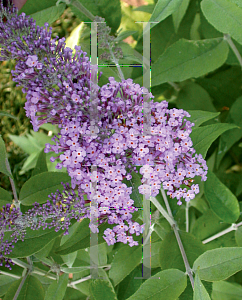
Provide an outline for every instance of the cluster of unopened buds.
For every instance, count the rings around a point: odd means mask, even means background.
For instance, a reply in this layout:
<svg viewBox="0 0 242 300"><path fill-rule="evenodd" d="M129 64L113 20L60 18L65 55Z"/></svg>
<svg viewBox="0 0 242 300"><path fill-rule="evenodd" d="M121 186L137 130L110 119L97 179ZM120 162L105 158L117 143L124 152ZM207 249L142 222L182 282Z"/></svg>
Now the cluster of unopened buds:
<svg viewBox="0 0 242 300"><path fill-rule="evenodd" d="M90 218L94 216L99 223L90 222L90 227L93 232L98 232L98 225L106 221L112 226L104 231L104 238L109 246L117 242L128 243L131 247L139 243L133 239L133 234L140 235L144 226L132 220L132 213L138 210L130 196L133 189L121 181L132 180L132 171L139 173L135 166L142 166L139 171L142 176L139 192L148 198L157 196L162 186L171 198L176 198L178 206L182 204L182 198L189 202L199 191L199 186L193 183L194 176L200 176L206 181L207 166L202 156L195 153L190 135L193 124L185 118L191 117L186 111L174 108L169 110L167 101L157 102L150 101L150 135L143 135L144 116L142 112L146 101L155 97L146 89L141 87L130 79L117 82L113 77L109 77L109 83L101 87L97 86L95 98L92 99L90 74L92 67L86 55L79 46L74 47L76 51L73 57L71 48L65 48L64 39L51 39L51 28L35 26L35 21L24 14L18 16L15 7L5 8L1 4L0 25L0 43L1 49L0 60L16 59L16 68L12 72L13 80L23 87L23 92L27 93L25 106L26 114L30 119L35 131L44 123L57 124L61 132L53 138L54 145L46 144L45 153L52 151L57 154L51 161L58 160L57 169L66 168L71 180L71 187L66 183L63 193L51 194L46 204L41 205L37 204L23 216L19 211L17 217L7 224L2 216L0 220L1 229L14 227L18 219L22 218L26 226L21 228L22 236L26 227L34 229L55 227L56 231L63 229L67 235L71 219ZM1 234L2 249L2 257L9 253L12 242L7 243ZM94 104L98 112L93 120L91 110ZM96 207L90 205L93 199L97 203ZM6 22L1 21L3 15L7 18ZM96 171L92 171L92 166L96 166ZM3 212L8 208L3 207Z"/></svg>

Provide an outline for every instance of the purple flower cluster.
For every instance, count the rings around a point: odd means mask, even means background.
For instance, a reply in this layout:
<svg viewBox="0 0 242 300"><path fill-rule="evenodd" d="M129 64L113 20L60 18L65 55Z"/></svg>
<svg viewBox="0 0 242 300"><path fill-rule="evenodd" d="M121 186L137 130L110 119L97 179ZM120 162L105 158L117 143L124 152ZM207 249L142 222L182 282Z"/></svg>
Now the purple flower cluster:
<svg viewBox="0 0 242 300"><path fill-rule="evenodd" d="M51 194L46 204L41 205L37 204L27 212L22 220L25 226L34 229L54 227L56 231L63 229L67 235L71 219L90 218L95 217L99 223L90 222L90 227L93 232L98 232L98 225L104 222L116 225L111 229L106 229L103 237L109 246L117 242L128 243L131 247L139 244L133 240L132 234L141 235L144 226L132 221L132 213L138 210L130 196L132 188L123 183L124 179L130 180L132 171L138 172L136 166L141 166L142 184L139 188L139 192L148 198L157 196L162 185L172 199L176 197L178 206L182 204L182 198L189 202L199 191L199 186L193 183L194 176L201 176L202 180L206 180L207 168L205 160L194 152L190 135L193 124L185 118L191 117L185 110L169 109L166 100L159 103L150 101L151 113L150 136L143 135L143 123L146 117L143 113L144 101L155 97L130 79L117 83L113 77L109 77L109 83L101 87L96 86L96 94L93 100L91 89L92 78L90 75L91 65L81 48L77 46L74 57L71 49L65 47L64 39L51 41L51 30L47 30L48 24L41 28L35 26L35 22L24 14L17 16L15 8L5 9L1 6L2 12L7 18L6 22L0 22L0 46L2 47L0 60L17 59L16 69L12 73L14 78L27 94L25 107L27 116L31 118L34 130L38 130L39 126L44 123L58 124L61 132L52 139L56 145L46 144L45 153L52 151L58 155L51 158L52 163L58 158L57 170L66 167L71 180L71 187L64 185L64 193ZM8 253L12 243L3 245L2 252ZM91 113L93 104L98 112L95 116ZM97 204L97 208L89 205L93 199ZM91 166L96 166L96 171L92 172ZM90 181L95 185L95 189L90 185ZM83 200L86 193L88 200Z"/></svg>
<svg viewBox="0 0 242 300"><path fill-rule="evenodd" d="M11 204L6 204L6 206L3 206L0 212L0 242L1 240L0 247L0 266L2 266L4 261L6 267L7 267L11 270L10 262L12 264L13 264L11 259L7 258L6 255L10 254L14 246L13 244L17 242L19 240L23 240L25 235L26 222L25 221L20 211L14 207L11 207Z"/></svg>
<svg viewBox="0 0 242 300"><path fill-rule="evenodd" d="M30 118L34 130L37 131L40 126L45 123L59 124L59 117L69 113L76 114L81 110L85 110L90 96L90 64L89 59L79 46L75 47L75 55L72 56L73 49L65 47L65 38L58 39L58 35L55 39L51 39L52 28L48 28L48 23L43 27L36 26L36 22L31 18L23 13L18 16L17 9L13 6L6 8L1 3L0 20L0 46L2 49L0 55L0 60L16 59L16 69L12 71L13 81L18 82L17 86L22 86L27 100L25 104L26 116ZM1 21L3 17L7 17L7 22Z"/></svg>

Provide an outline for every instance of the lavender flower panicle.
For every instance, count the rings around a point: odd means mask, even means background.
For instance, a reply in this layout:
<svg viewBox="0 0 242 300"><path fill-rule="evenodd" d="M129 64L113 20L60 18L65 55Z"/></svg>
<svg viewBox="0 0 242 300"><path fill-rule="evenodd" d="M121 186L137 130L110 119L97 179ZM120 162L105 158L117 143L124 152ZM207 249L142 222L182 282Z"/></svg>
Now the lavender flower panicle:
<svg viewBox="0 0 242 300"><path fill-rule="evenodd" d="M35 131L40 125L47 122L59 125L60 133L52 139L56 145L46 144L45 153L52 151L58 154L50 160L60 159L56 169L66 167L71 180L71 188L68 184L64 185L64 195L58 191L50 196L46 204L40 205L38 203L23 216L16 217L10 225L17 229L17 220L21 219L25 226L34 229L54 227L56 231L63 229L67 235L71 219L90 218L92 213L98 220L97 224L90 223L90 229L94 232L98 232L98 225L104 222L114 226L105 230L103 237L109 246L119 241L132 247L137 244L132 235L141 235L144 226L132 220L132 213L138 210L130 196L133 189L121 181L125 179L130 180L132 171L138 172L136 166L141 166L142 185L138 187L140 193L146 196L157 196L162 185L170 197L177 200L178 205L182 204L181 198L188 202L199 193L199 186L193 183L193 177L200 176L206 181L207 168L205 160L194 152L190 135L193 124L186 119L191 116L185 111L180 109L169 109L166 100L159 103L150 101L151 111L151 136L143 136L143 123L146 117L142 112L146 97L155 98L152 94L129 79L117 83L113 77L109 77L109 83L101 87L97 87L95 100L90 100L91 90L90 64L81 47L77 47L73 58L71 49L65 47L64 39L51 41L51 29L47 30L48 24L40 28L35 26L35 22L24 14L17 16L15 7L4 9L1 4L2 14L7 17L7 22L0 22L0 46L2 47L0 60L13 58L17 60L16 70L12 72L15 82L24 87L22 91L27 92L26 115L30 117ZM89 181L97 183L95 198L98 208L90 207L92 190ZM95 120L98 125L93 127L90 112L94 101L99 113ZM12 244L1 244L2 257L9 252ZM91 172L91 165L97 166L97 172ZM4 209L3 214L9 214L8 209ZM23 229L20 237L24 237ZM84 200L84 193L88 199Z"/></svg>
<svg viewBox="0 0 242 300"><path fill-rule="evenodd" d="M65 47L65 38L59 39L51 39L52 28L48 28L48 23L43 27L36 26L36 22L31 18L23 13L18 16L17 10L13 5L5 9L1 3L1 8L0 17L6 16L7 22L0 21L0 47L2 48L0 56L0 60L4 60L15 59L17 62L15 70L12 71L13 81L16 81L18 86L22 86L27 100L25 107L27 117L31 118L31 122L35 131L44 123L59 124L59 115L71 112L74 115L83 110L86 111L90 94L90 63L86 53L82 51L80 46L75 46L76 52L72 58L72 49Z"/></svg>

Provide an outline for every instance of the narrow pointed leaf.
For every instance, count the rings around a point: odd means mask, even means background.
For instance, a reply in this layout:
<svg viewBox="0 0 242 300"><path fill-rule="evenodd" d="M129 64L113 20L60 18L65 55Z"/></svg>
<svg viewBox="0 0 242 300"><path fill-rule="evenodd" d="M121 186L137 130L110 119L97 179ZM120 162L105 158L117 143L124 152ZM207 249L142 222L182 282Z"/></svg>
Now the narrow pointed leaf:
<svg viewBox="0 0 242 300"><path fill-rule="evenodd" d="M233 224L232 223L236 222L239 217L240 213L239 203L237 199L234 195L216 176L212 171L208 171L207 177L208 177L204 184L204 190L205 196L209 203L211 208L216 215L224 222Z"/></svg>
<svg viewBox="0 0 242 300"><path fill-rule="evenodd" d="M61 193L64 188L61 182L66 183L72 181L67 173L59 172L44 172L30 178L22 187L19 197L20 202L25 205L31 205L36 202L41 204L46 202L49 198L48 197L51 193L55 193L58 189Z"/></svg>
<svg viewBox="0 0 242 300"><path fill-rule="evenodd" d="M68 280L68 274L65 274L61 275L58 281L53 281L53 282L48 288L46 292L45 299L46 300L61 300L63 299L67 288Z"/></svg>
<svg viewBox="0 0 242 300"><path fill-rule="evenodd" d="M97 300L109 299L110 300L118 300L113 287L110 282L106 280L96 279L90 283L90 290L92 297L92 299Z"/></svg>
<svg viewBox="0 0 242 300"><path fill-rule="evenodd" d="M193 143L193 148L195 149L198 154L202 154L203 158L205 158L208 150L212 143L224 132L231 129L236 128L237 128L237 126L232 124L221 123L219 124L209 125L201 127L196 128L195 127L190 135Z"/></svg>
<svg viewBox="0 0 242 300"><path fill-rule="evenodd" d="M187 285L187 277L185 273L179 270L173 269L168 269L170 270L165 270L157 273L153 276L145 281L137 291L132 296L127 299L130 300L158 300L162 299L171 300L177 299L180 295L185 289Z"/></svg>
<svg viewBox="0 0 242 300"><path fill-rule="evenodd" d="M193 300L211 300L211 299L206 289L201 281L199 277L199 272L197 272L195 277L194 288L194 295Z"/></svg>
<svg viewBox="0 0 242 300"><path fill-rule="evenodd" d="M45 292L43 287L41 283L37 278L32 276L28 276L25 281L23 286L20 291L19 295L16 300L44 300L45 298ZM22 280L22 278L20 278L20 279L12 284L4 297L4 300L13 300L16 292Z"/></svg>
<svg viewBox="0 0 242 300"><path fill-rule="evenodd" d="M241 33L242 23L242 6L236 5L236 3L232 1L226 0L203 0L201 3L201 8L204 15L209 22L219 31L225 34L229 34L238 42L242 45L242 37Z"/></svg>
<svg viewBox="0 0 242 300"><path fill-rule="evenodd" d="M152 66L152 87L170 81L180 82L190 78L196 78L214 70L223 65L227 58L229 50L227 43L221 38L214 38L216 39L198 40L189 40L181 39L169 47L158 59Z"/></svg>
<svg viewBox="0 0 242 300"><path fill-rule="evenodd" d="M199 266L199 274L201 279L207 281L217 281L224 280L236 273L242 269L242 248L236 247L226 247L224 248L220 248L207 251L197 258L193 266L193 270L196 272Z"/></svg>
<svg viewBox="0 0 242 300"><path fill-rule="evenodd" d="M3 173L8 176L12 178L13 180L13 177L11 173L11 172L8 171L6 165L6 160L7 156L6 151L5 144L1 136L0 137L0 172Z"/></svg>

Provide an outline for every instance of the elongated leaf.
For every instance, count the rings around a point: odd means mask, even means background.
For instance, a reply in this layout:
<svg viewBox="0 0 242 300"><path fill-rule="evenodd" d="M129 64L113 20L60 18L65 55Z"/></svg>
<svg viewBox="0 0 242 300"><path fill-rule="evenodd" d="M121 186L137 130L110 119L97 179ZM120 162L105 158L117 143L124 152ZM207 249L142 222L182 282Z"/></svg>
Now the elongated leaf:
<svg viewBox="0 0 242 300"><path fill-rule="evenodd" d="M207 199L213 212L223 221L227 223L232 223L236 222L239 217L240 213L239 203L237 199L231 191L218 179L214 173L208 170L207 179L204 185L204 192Z"/></svg>
<svg viewBox="0 0 242 300"><path fill-rule="evenodd" d="M56 0L42 0L41 2L37 2L34 0L28 0L19 11L19 15L20 14L23 12L27 14L28 15L30 15L48 8L56 5Z"/></svg>
<svg viewBox="0 0 242 300"><path fill-rule="evenodd" d="M142 256L142 245L130 247L126 245L121 248L118 251L115 255L111 264L111 268L109 272L109 276L115 286L119 283L128 275L140 264Z"/></svg>
<svg viewBox="0 0 242 300"><path fill-rule="evenodd" d="M53 6L37 12L30 15L36 22L36 25L41 26L41 27L45 25L45 23L51 24L59 18L63 13L65 9L66 5L62 3L61 4L57 6Z"/></svg>
<svg viewBox="0 0 242 300"><path fill-rule="evenodd" d="M112 28L112 32L114 33L119 27L121 20L121 8L120 1L116 0L111 1L107 0L88 0L90 1L82 0L77 0L87 9L95 16L100 16L104 17L106 22L108 26ZM80 20L85 22L90 21L91 21L85 14L80 11L82 10L75 7L75 6L71 4L70 7L73 12Z"/></svg>
<svg viewBox="0 0 242 300"><path fill-rule="evenodd" d="M193 300L211 300L211 299L206 289L201 281L199 277L199 272L197 272L195 277L194 288L194 295Z"/></svg>
<svg viewBox="0 0 242 300"><path fill-rule="evenodd" d="M164 239L161 243L159 259L161 268L163 269L178 269L185 272L185 267L184 263L174 232L170 232L172 233L167 234ZM182 242L190 265L192 265L197 258L205 251L204 245L191 234L183 231L179 231ZM169 251L166 250L169 249Z"/></svg>
<svg viewBox="0 0 242 300"><path fill-rule="evenodd" d="M0 207L2 207L2 206L7 204L8 203L12 203L12 197L10 193L4 189L0 187Z"/></svg>
<svg viewBox="0 0 242 300"><path fill-rule="evenodd" d="M177 97L176 103L177 103L178 108L181 108L185 110L189 109L193 110L197 110L215 112L216 110L212 102L212 100L210 96L204 88L197 84L192 82L189 82L189 83L182 87Z"/></svg>
<svg viewBox="0 0 242 300"><path fill-rule="evenodd" d="M40 153L38 158L37 163L34 170L33 169L32 176L34 176L40 174L44 172L47 172L48 170L46 160L46 154L43 149Z"/></svg>
<svg viewBox="0 0 242 300"><path fill-rule="evenodd" d="M201 279L207 281L217 281L224 280L236 273L242 269L242 248L236 247L226 247L222 248L210 250L204 253L196 259L193 266L193 270L196 272L199 266L199 274Z"/></svg>
<svg viewBox="0 0 242 300"><path fill-rule="evenodd" d="M237 127L236 125L230 124L221 123L221 124L208 125L206 126L195 128L194 129L190 135L191 139L192 139L194 150L195 148L196 152L202 154L203 158L205 158L208 150L211 145L222 133L226 131Z"/></svg>
<svg viewBox="0 0 242 300"><path fill-rule="evenodd" d="M86 248L90 247L90 230L89 226L90 220L86 218L86 219L82 220L75 229L75 231L71 237L67 240L66 240L64 244L59 247L56 251L57 254L64 255L75 252L75 251ZM110 224L106 223L102 223L99 227L98 239L99 243L104 243L105 241L102 237L103 233L106 228L110 227Z"/></svg>
<svg viewBox="0 0 242 300"><path fill-rule="evenodd" d="M68 280L68 274L64 274L62 275L61 275L58 281L53 281L53 282L48 288L45 296L45 300L61 300L63 299L67 288Z"/></svg>
<svg viewBox="0 0 242 300"><path fill-rule="evenodd" d="M166 18L170 15L177 9L178 9L182 2L182 0L158 0L150 19L149 22L160 22ZM151 29L153 27L157 24L155 23L151 23L150 26Z"/></svg>
<svg viewBox="0 0 242 300"><path fill-rule="evenodd" d="M196 125L192 128L198 127L205 122L212 119L216 117L221 113L217 112L211 112L196 110L188 110L188 112L191 116L188 120Z"/></svg>
<svg viewBox="0 0 242 300"><path fill-rule="evenodd" d="M241 300L242 298L242 286L236 283L232 282L223 281L213 282L213 288L212 299L215 300Z"/></svg>
<svg viewBox="0 0 242 300"><path fill-rule="evenodd" d="M187 279L185 273L179 270L173 269L165 270L157 273L153 276L145 281L137 291L136 293L131 296L128 300L145 300L147 299L158 300L162 299L171 300L177 299L179 296L185 289L187 285Z"/></svg>
<svg viewBox="0 0 242 300"><path fill-rule="evenodd" d="M242 106L242 97L239 97L233 104L229 112L229 114L226 121L228 123L235 124L240 128L223 133L220 138L217 157L216 163L218 167L223 158L226 153L235 143L241 139L242 135L242 120L241 116Z"/></svg>
<svg viewBox="0 0 242 300"><path fill-rule="evenodd" d="M227 43L221 38L193 41L181 39L169 47L158 59L152 66L152 87L168 81L175 81L179 82L194 77L199 77L220 67L227 59L229 49Z"/></svg>
<svg viewBox="0 0 242 300"><path fill-rule="evenodd" d="M6 159L7 157L5 145L3 140L1 136L0 137L0 172L3 173L8 176L12 178L13 180L13 177L11 173L11 170L10 173L7 169L6 164Z"/></svg>
<svg viewBox="0 0 242 300"><path fill-rule="evenodd" d="M143 266L139 265L127 276L125 278L121 283L120 281L118 292L118 299L121 300L125 300L135 293L141 285L142 284L142 280L140 279L134 279L138 277L141 278L142 276L142 267Z"/></svg>
<svg viewBox="0 0 242 300"><path fill-rule="evenodd" d="M98 279L94 280L93 280L90 285L90 291L93 299L96 300L110 299L111 300L117 300L117 296L116 295L113 287L109 281Z"/></svg>
<svg viewBox="0 0 242 300"><path fill-rule="evenodd" d="M28 276L25 281L23 286L20 291L19 295L16 300L44 300L45 296L45 292L43 287L41 283L37 278L32 276ZM13 300L15 294L22 280L22 278L12 284L4 297L5 300Z"/></svg>
<svg viewBox="0 0 242 300"><path fill-rule="evenodd" d="M27 205L31 205L36 202L41 203L39 204L45 203L48 199L48 195L57 191L57 189L61 192L62 192L64 188L61 182L65 183L69 182L70 183L71 181L69 175L65 173L61 172L44 172L30 178L23 186L20 192L19 199L22 204Z"/></svg>
<svg viewBox="0 0 242 300"><path fill-rule="evenodd" d="M239 247L242 247L242 227L240 226L235 232L235 236L236 242Z"/></svg>
<svg viewBox="0 0 242 300"><path fill-rule="evenodd" d="M0 297L4 296L5 295L7 291L10 287L13 282L17 280L16 278L5 275L0 275Z"/></svg>
<svg viewBox="0 0 242 300"><path fill-rule="evenodd" d="M175 30L177 33L180 24L184 16L189 5L190 0L183 0L180 6L176 9L172 15L173 22Z"/></svg>
<svg viewBox="0 0 242 300"><path fill-rule="evenodd" d="M242 7L240 7L231 1L225 0L203 0L201 3L201 8L204 15L211 24L220 32L229 34L236 40L242 45L241 27L242 29Z"/></svg>
<svg viewBox="0 0 242 300"><path fill-rule="evenodd" d="M43 248L54 239L58 236L64 232L61 230L57 232L56 232L54 228L48 229L48 228L44 230L41 228L38 230L32 230L28 227L26 230L26 235L24 241L24 242L20 240L16 243L15 242L14 247L11 253L5 256L12 258L17 258L26 257L31 255L39 251ZM11 240L11 237L9 237L8 240ZM8 237L7 233L6 235L6 239Z"/></svg>
<svg viewBox="0 0 242 300"><path fill-rule="evenodd" d="M0 111L0 116L3 116L1 117L6 116L13 119L18 120L18 118L4 111Z"/></svg>

